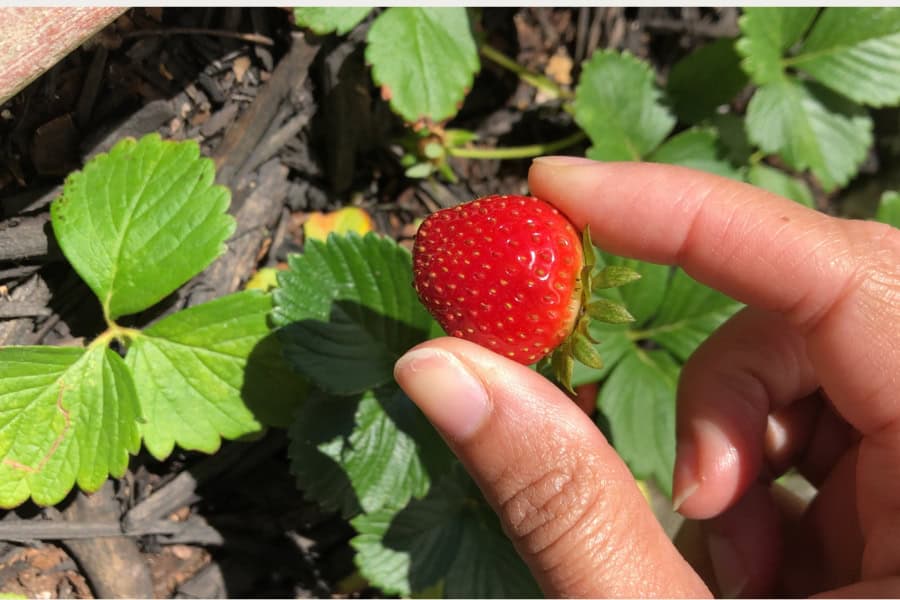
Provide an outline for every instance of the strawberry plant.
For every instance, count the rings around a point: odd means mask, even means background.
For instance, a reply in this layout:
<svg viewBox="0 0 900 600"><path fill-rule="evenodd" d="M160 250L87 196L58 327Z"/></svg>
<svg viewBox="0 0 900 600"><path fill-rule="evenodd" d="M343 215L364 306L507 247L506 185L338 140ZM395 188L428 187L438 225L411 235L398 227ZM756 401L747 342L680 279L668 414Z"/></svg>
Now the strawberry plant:
<svg viewBox="0 0 900 600"><path fill-rule="evenodd" d="M417 8L405 7L391 7L376 16L367 34L366 60L372 67L372 77L393 110L409 123L422 127L442 122L454 116L480 68L476 44L471 32L468 13L464 8L438 7ZM294 8L295 21L298 25L307 26L317 33L345 33L367 16L371 9L364 7L344 7L340 8Z"/></svg>
<svg viewBox="0 0 900 600"><path fill-rule="evenodd" d="M84 347L0 347L0 507L14 507L29 499L41 505L57 504L76 484L86 492L97 490L108 476L121 476L142 443L154 458L165 459L176 446L213 453L224 438L233 439L258 433L268 425L286 425L306 385L283 364L280 346L267 324L272 297L258 292L240 292L168 315L145 328L123 326L123 318L153 307L202 270L225 250L224 242L234 231L234 221L227 213L229 190L213 184L214 170L211 160L200 157L196 142L167 142L152 134L140 140L126 139L67 178L63 193L51 205L53 231L63 253L96 296L108 327Z"/></svg>
<svg viewBox="0 0 900 600"><path fill-rule="evenodd" d="M106 326L82 347L0 347L0 507L58 503L76 486L89 492L122 473L142 446L160 461L179 448L214 453L223 440L257 436L269 425L288 429L290 468L304 494L350 521L357 569L363 578L386 593L406 596L537 597L539 590L473 482L433 428L393 380L394 362L416 343L446 334L470 338L535 368L567 389L598 382L597 422L637 477L670 495L674 452L675 390L683 361L741 305L672 268L617 257L592 246L588 232L577 232L554 209L527 197L492 212L496 197L434 213L419 230L414 255L391 239L372 232L374 220L356 208L312 216L304 225L305 247L283 270L262 270L250 289L156 318L151 311L220 256L234 230L227 189L214 184L213 167L193 142L169 142L154 135L122 142L69 177L51 212L53 232L67 260L92 291ZM346 35L366 20L365 53L373 84L405 127L391 148L410 178L457 178L451 158L486 159L524 158L572 149L599 160L639 160L683 165L743 180L810 206L840 192L856 177L873 144L873 109L900 104L900 8L747 8L735 37L715 40L680 59L663 78L646 60L616 49L600 49L584 61L571 88L526 69L485 42L479 11L456 7L302 7L294 10L295 23L320 35ZM485 59L541 91L534 101L566 114L572 131L560 139L509 148L491 147L453 122ZM888 190L881 198L874 218L900 228L900 195ZM479 283L484 271L499 273L496 289Z"/></svg>
<svg viewBox="0 0 900 600"><path fill-rule="evenodd" d="M358 533L351 543L357 551L356 562L362 576L386 592L407 595L438 589L453 596L535 596L539 591L500 527L499 522L476 488L429 423L393 380L393 363L411 346L444 333L419 301L413 288L411 253L391 240L375 233L343 235L330 235L326 241L307 240L303 253L289 258L289 269L279 274L279 287L275 290L272 317L288 363L312 383L312 390L289 429L291 467L306 495L349 519Z"/></svg>
<svg viewBox="0 0 900 600"><path fill-rule="evenodd" d="M600 160L637 160L678 164L746 181L812 207L816 196L838 193L858 172L873 143L870 109L900 103L900 10L891 8L747 8L739 22L740 35L703 45L675 63L665 80L646 62L627 52L601 48L583 63L574 91L529 71L479 39L476 13L459 8L445 9L453 41L411 48L397 40L392 54L371 49L392 39L408 41L422 9L391 8L379 13L361 9L296 9L296 22L320 33L344 33L369 15L373 20L365 43L374 82L409 128L399 145L408 177L455 176L447 158L493 159L518 158L552 153L587 141L586 156ZM426 220L417 240L415 261L394 243L371 234L310 243L281 276L273 314L289 361L315 388L290 431L292 466L300 484L314 499L352 520L359 572L373 584L390 593L483 596L532 594L533 583L498 532L495 519L460 467L390 377L393 361L409 346L444 332L474 339L509 354L521 351L479 320L466 321L469 309L489 311L465 296L491 292L471 283L479 268L504 269L501 249L483 245L484 229L475 246L486 255L461 270L465 283L429 279L434 267L472 249L460 235L443 212ZM611 274L637 273L641 280L619 288L596 275L579 305L605 306L604 318L576 328L580 308L570 310L571 280L562 283L559 329L576 332L583 361L572 364L571 386L598 382L598 423L638 478L654 482L663 493L671 494L675 441L675 391L682 364L709 334L742 307L738 302L691 279L683 270L618 257L589 246L590 250L576 259ZM450 127L456 109L439 110L425 106L458 106L479 66L473 48L485 59L512 71L571 116L577 131L560 140L512 148L479 147L475 134ZM433 64L430 52L454 55L464 46L467 76L442 79L444 87L431 85L442 73L419 77L424 86L385 85L384 73L406 58L423 65ZM900 200L895 192L885 192L875 218L898 226ZM543 373L565 382L567 370L538 365ZM422 300L438 320L432 320L415 298L410 270ZM441 89L454 102L429 104ZM504 569L502 578L483 575L488 569ZM515 291L502 304L516 305ZM454 297L451 282L466 293ZM539 346L553 349L555 339Z"/></svg>

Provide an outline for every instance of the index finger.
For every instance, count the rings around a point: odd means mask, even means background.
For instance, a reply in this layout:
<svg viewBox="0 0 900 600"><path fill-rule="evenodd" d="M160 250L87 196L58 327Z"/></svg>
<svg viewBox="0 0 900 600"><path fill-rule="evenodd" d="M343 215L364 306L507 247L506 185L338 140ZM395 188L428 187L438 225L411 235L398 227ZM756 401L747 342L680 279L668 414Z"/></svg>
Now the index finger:
<svg viewBox="0 0 900 600"><path fill-rule="evenodd" d="M846 233L828 216L755 187L723 177L672 165L641 163L604 163L571 157L543 157L535 160L529 174L529 184L533 194L555 205L580 228L589 223L595 242L606 251L650 262L679 265L694 278L745 303L787 314L792 321L801 325L815 319L842 291L837 283L850 279L855 266L847 251Z"/></svg>
<svg viewBox="0 0 900 600"><path fill-rule="evenodd" d="M834 218L741 182L682 167L645 163L603 163L571 157L546 157L535 160L528 175L532 193L557 206L580 228L589 223L594 241L602 248L616 254L659 263L679 265L694 278L749 305L780 313L806 340L806 351L822 386L845 419L864 434L900 420L900 407L895 396L897 367L900 363L900 348L896 344L900 323L896 309L900 291L900 232L888 225Z"/></svg>

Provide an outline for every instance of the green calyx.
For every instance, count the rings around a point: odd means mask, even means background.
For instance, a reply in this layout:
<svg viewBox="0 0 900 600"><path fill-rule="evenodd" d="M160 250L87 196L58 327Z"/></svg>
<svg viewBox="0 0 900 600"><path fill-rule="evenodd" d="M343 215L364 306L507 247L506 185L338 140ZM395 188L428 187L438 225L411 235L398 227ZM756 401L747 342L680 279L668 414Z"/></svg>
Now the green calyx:
<svg viewBox="0 0 900 600"><path fill-rule="evenodd" d="M589 329L592 320L615 324L634 322L634 318L624 305L602 298L592 298L592 290L618 287L640 279L640 274L630 268L621 266L607 266L595 273L596 261L588 226L585 226L582 235L583 265L575 288L581 299L579 313L572 332L554 351L550 357L550 369L561 386L571 394L576 394L571 385L575 359L591 368L599 369L603 368L603 360L595 345L598 341L591 336Z"/></svg>

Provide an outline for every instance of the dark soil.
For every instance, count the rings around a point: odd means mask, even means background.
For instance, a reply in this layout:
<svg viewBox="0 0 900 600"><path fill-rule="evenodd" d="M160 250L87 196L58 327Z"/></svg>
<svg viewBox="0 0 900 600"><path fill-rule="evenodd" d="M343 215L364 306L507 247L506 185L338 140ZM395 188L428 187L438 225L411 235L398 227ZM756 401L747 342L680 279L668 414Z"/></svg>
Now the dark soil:
<svg viewBox="0 0 900 600"><path fill-rule="evenodd" d="M103 329L94 296L62 259L48 226L48 207L67 173L123 137L158 132L166 139L198 139L204 153L217 161L219 182L231 187L239 231L246 232L234 253L187 284L160 308L134 319L141 326L168 313L239 289L260 267L277 265L303 245L301 224L309 213L353 204L368 210L380 231L409 245L416 219L436 209L491 192L525 192L528 161L453 161L460 182L406 179L392 141L403 129L374 89L361 52L365 24L346 37L298 36L289 11L269 8L132 9L0 108L0 295L0 345L82 344ZM0 591L45 598L125 595L163 597L370 597L378 594L354 575L349 525L305 500L301 487L288 472L284 432L272 431L253 443L226 442L215 456L178 452L161 464L143 453L133 459L126 475L89 498L77 492L53 509L27 505L0 515ZM682 55L716 37L736 35L737 9L649 8L482 8L483 32L490 44L535 72L547 73L565 86L577 80L579 63L599 47L625 49L654 63L662 77ZM510 145L550 141L574 131L570 118L508 72L483 59L483 69L453 125L477 131L485 144ZM86 525L111 524L100 534Z"/></svg>

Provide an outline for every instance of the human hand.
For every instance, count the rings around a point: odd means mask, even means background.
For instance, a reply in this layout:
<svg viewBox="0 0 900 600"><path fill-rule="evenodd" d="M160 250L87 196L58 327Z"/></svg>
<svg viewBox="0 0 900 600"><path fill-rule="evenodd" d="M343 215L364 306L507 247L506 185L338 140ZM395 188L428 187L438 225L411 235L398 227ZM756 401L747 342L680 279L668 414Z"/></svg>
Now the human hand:
<svg viewBox="0 0 900 600"><path fill-rule="evenodd" d="M702 535L708 547L714 573L702 573L716 593L751 596L812 594L832 588L837 596L878 595L900 597L900 360L900 231L876 223L835 219L742 183L683 168L641 163L598 163L581 159L546 157L535 161L528 176L532 193L557 206L580 229L588 223L595 242L607 251L652 262L679 265L694 278L749 305L714 333L685 364L679 386L674 496L684 516L703 520ZM530 369L464 340L444 337L418 346L398 361L395 372L398 382L439 430L483 491L547 596L708 596L707 585L667 538L623 462L590 419L554 385ZM798 509L770 480L793 465L819 489L814 501Z"/></svg>

